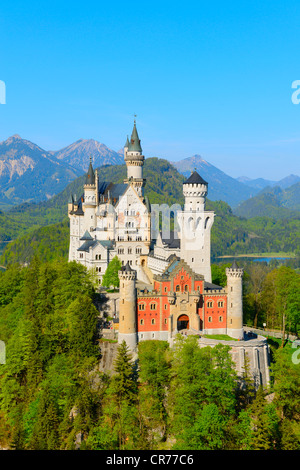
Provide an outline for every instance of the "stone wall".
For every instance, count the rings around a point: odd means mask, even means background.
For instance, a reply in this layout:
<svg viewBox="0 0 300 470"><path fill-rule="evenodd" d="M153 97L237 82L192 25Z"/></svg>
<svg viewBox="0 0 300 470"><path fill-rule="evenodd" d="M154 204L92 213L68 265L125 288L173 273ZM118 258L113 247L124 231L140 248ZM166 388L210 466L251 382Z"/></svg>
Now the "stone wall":
<svg viewBox="0 0 300 470"><path fill-rule="evenodd" d="M266 338L259 336L255 339L236 341L227 341L215 340L207 338L199 338L199 346L204 347L208 346L213 347L220 343L229 346L231 355L236 366L237 374L241 377L244 371L245 359L247 357L249 361L250 372L254 381L256 390L260 385L267 389L270 384L270 353Z"/></svg>
<svg viewBox="0 0 300 470"><path fill-rule="evenodd" d="M117 355L118 343L114 343L107 341L102 341L104 342L100 342L101 358L99 364L99 371L101 372L110 373L114 373L114 362L116 358Z"/></svg>

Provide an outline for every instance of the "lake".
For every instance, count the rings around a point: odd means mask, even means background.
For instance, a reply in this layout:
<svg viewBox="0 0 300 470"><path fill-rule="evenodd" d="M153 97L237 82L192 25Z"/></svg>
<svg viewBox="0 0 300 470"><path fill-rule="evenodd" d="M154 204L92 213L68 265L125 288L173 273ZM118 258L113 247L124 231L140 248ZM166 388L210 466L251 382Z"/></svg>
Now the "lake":
<svg viewBox="0 0 300 470"><path fill-rule="evenodd" d="M248 255L243 256L239 255L241 256L231 257L220 257L216 259L228 262L233 262L233 260L239 261L237 260L242 259L240 260L244 259L248 261L259 262L264 262L268 263L272 260L276 259L277 260L281 260L283 261L288 259L292 259L292 257L290 256L285 256L287 257L281 256L269 256L271 257L259 256L256 257L252 256L246 256Z"/></svg>

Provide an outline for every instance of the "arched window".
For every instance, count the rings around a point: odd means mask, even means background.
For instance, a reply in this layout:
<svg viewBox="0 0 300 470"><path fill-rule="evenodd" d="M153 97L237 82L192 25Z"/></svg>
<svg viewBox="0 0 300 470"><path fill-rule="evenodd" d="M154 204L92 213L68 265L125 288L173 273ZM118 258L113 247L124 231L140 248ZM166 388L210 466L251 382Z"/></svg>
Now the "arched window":
<svg viewBox="0 0 300 470"><path fill-rule="evenodd" d="M186 284L184 288L185 292L188 292L189 288L188 284L187 286Z"/></svg>
<svg viewBox="0 0 300 470"><path fill-rule="evenodd" d="M176 292L180 292L180 285L179 284L175 286L177 287L175 288Z"/></svg>

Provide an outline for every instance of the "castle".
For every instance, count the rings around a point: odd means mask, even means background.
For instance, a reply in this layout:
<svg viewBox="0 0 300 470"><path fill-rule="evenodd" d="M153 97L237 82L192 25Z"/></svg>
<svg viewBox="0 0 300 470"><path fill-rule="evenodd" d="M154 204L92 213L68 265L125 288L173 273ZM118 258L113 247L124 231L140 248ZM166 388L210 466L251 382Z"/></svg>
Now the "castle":
<svg viewBox="0 0 300 470"><path fill-rule="evenodd" d="M184 208L177 210L176 214L179 231L170 231L164 237L164 230L153 230L154 221L152 207L144 192L146 181L143 177L144 159L135 121L130 140L125 141L124 158L127 168L127 177L122 184L101 181L101 177L93 168L91 160L85 180L84 193L78 200L72 196L68 205L68 212L70 220L70 237L69 260L76 260L94 271L100 284L110 261L117 255L123 265L120 274L119 340L125 339L128 345L133 349L138 341L145 339L159 339L168 340L177 331L184 328L207 333L226 334L239 339L243 338L242 304L242 279L243 271L234 264L227 271L227 288L211 284L210 248L210 233L214 218L214 212L204 210L208 189L208 185L195 170L183 184Z"/></svg>
<svg viewBox="0 0 300 470"><path fill-rule="evenodd" d="M157 211L144 194L146 180L143 176L144 159L135 120L131 136L126 142L124 148L124 158L127 168L127 176L122 184L115 184L101 180L101 174L94 170L91 161L85 178L84 193L79 199L72 195L67 206L70 220L70 238L69 261L76 261L93 270L100 284L109 263L116 255L123 265L119 273L120 286L119 301L119 319L118 342L125 341L131 350L135 351L139 341L154 339L172 342L179 331L201 335L224 334L241 341L237 354L238 368L243 369L245 350L251 346L252 373L260 375L263 366L263 377L257 383L268 383L267 347L264 340L253 343L248 342L241 353L244 336L242 298L242 284L243 270L234 262L231 267L226 269L227 283L226 288L212 284L210 258L210 235L215 213L205 210L208 185L195 170L183 184L184 207L179 206L174 213L176 230L170 231L164 215L170 216L170 210L164 213L162 207L162 224L157 217Z"/></svg>

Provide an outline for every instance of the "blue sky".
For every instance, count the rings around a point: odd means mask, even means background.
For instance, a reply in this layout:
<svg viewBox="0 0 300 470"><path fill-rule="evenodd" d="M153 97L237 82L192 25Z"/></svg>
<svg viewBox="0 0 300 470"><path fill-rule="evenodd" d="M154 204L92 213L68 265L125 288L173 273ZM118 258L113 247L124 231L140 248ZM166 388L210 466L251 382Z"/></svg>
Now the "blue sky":
<svg viewBox="0 0 300 470"><path fill-rule="evenodd" d="M292 103L292 82L300 79L299 53L300 37L299 3L295 1L273 1L183 2L169 1L87 2L54 1L2 2L0 9L0 48L1 56L0 79L6 83L6 105L0 105L0 141L16 133L48 150L57 150L81 138L93 138L116 150L121 148L132 128L133 114L137 113L137 124L145 157L156 156L176 161L197 154L235 178L242 175L278 180L291 173L300 174L300 106Z"/></svg>

